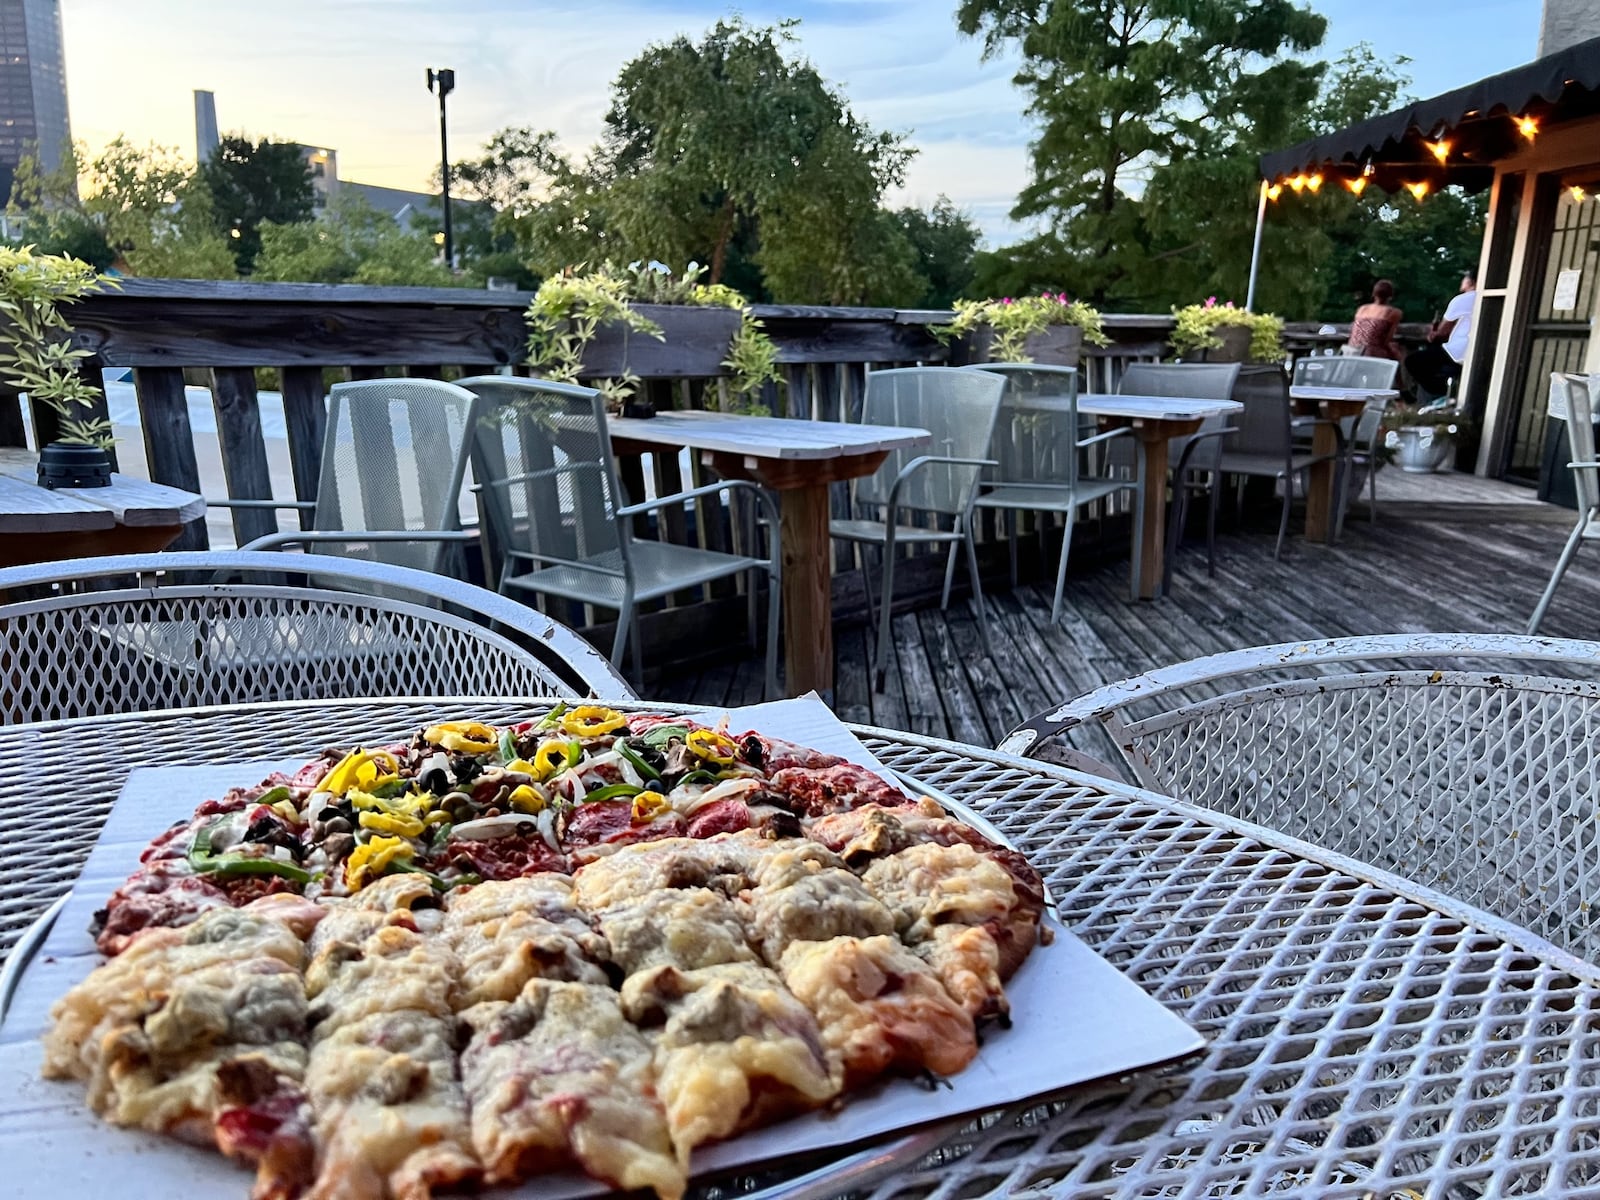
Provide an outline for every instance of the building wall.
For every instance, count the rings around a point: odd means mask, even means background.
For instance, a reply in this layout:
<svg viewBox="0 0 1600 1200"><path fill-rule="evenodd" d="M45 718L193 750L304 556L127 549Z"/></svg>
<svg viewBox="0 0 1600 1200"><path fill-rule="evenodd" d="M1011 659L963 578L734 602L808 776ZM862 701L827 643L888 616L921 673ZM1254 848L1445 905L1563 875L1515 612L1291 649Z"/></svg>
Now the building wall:
<svg viewBox="0 0 1600 1200"><path fill-rule="evenodd" d="M1543 57L1596 37L1600 37L1600 0L1545 0L1543 11L1537 57Z"/></svg>
<svg viewBox="0 0 1600 1200"><path fill-rule="evenodd" d="M70 137L59 0L0 0L0 196L8 197L17 164L24 153L34 147L46 168L59 166L62 149Z"/></svg>

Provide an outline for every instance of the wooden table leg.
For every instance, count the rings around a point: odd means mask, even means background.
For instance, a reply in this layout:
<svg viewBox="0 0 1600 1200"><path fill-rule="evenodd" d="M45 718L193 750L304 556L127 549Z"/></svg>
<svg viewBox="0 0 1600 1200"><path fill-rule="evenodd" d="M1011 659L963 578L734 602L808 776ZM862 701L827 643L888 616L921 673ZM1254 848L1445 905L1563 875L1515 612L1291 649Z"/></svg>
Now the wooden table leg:
<svg viewBox="0 0 1600 1200"><path fill-rule="evenodd" d="M815 689L829 705L833 701L834 655L831 613L831 541L829 531L830 503L828 484L824 483L786 489L780 492L782 597L787 693L797 697Z"/></svg>
<svg viewBox="0 0 1600 1200"><path fill-rule="evenodd" d="M1328 455L1327 459L1311 466L1309 491L1307 495L1306 536L1307 541L1325 543L1331 540L1337 498L1335 494L1338 472L1337 452L1339 448L1336 428L1327 422L1314 426L1312 448L1315 455Z"/></svg>
<svg viewBox="0 0 1600 1200"><path fill-rule="evenodd" d="M1135 431L1144 451L1141 484L1142 525L1135 532L1140 548L1138 577L1132 581L1134 593L1139 599L1154 599L1159 595L1163 576L1165 543L1166 493L1169 458L1169 430L1159 426L1138 426Z"/></svg>

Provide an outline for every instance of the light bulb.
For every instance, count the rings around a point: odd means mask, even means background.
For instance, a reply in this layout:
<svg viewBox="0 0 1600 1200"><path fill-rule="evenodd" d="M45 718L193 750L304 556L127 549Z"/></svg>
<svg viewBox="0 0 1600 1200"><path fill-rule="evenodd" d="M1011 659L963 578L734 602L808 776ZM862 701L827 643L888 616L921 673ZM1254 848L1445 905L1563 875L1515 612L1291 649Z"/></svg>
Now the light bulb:
<svg viewBox="0 0 1600 1200"><path fill-rule="evenodd" d="M1351 193L1358 196L1361 195L1367 185L1368 181L1366 177L1363 176L1344 181L1346 186Z"/></svg>
<svg viewBox="0 0 1600 1200"><path fill-rule="evenodd" d="M1267 187L1266 194L1269 200L1276 201L1279 197L1283 189L1281 183L1273 183Z"/></svg>
<svg viewBox="0 0 1600 1200"><path fill-rule="evenodd" d="M1430 184L1425 180L1413 183L1406 183L1404 186L1413 196L1415 200L1420 202L1428 193L1430 189Z"/></svg>
<svg viewBox="0 0 1600 1200"><path fill-rule="evenodd" d="M1294 177L1289 180L1289 185L1294 192L1298 193L1304 189L1307 183L1307 178L1303 173Z"/></svg>
<svg viewBox="0 0 1600 1200"><path fill-rule="evenodd" d="M1437 160L1442 164L1446 161L1451 148L1451 143L1447 140L1442 139L1436 142L1425 142L1424 144Z"/></svg>
<svg viewBox="0 0 1600 1200"><path fill-rule="evenodd" d="M1306 181L1306 187L1314 193L1318 191L1323 182L1323 176L1319 173L1310 176Z"/></svg>
<svg viewBox="0 0 1600 1200"><path fill-rule="evenodd" d="M1537 119L1530 116L1516 117L1516 124L1519 132L1528 140L1532 141L1536 137L1539 128Z"/></svg>

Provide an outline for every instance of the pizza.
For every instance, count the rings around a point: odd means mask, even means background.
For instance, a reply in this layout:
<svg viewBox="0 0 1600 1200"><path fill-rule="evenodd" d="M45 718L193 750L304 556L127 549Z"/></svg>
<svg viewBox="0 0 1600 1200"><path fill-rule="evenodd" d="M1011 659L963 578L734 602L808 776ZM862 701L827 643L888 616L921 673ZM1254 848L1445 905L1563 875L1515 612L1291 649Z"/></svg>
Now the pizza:
<svg viewBox="0 0 1600 1200"><path fill-rule="evenodd" d="M585 705L508 726L442 721L406 741L327 751L295 772L229 791L156 837L95 919L104 962L54 1006L43 1074L83 1082L89 1107L104 1120L209 1146L256 1171L256 1200L426 1199L437 1191L515 1183L542 1173L577 1169L614 1187L677 1200L687 1185L694 1149L798 1113L832 1107L882 1076L949 1077L974 1061L985 1024L1010 1019L1004 986L1039 940L1046 893L1024 857L858 765L777 738Z"/></svg>

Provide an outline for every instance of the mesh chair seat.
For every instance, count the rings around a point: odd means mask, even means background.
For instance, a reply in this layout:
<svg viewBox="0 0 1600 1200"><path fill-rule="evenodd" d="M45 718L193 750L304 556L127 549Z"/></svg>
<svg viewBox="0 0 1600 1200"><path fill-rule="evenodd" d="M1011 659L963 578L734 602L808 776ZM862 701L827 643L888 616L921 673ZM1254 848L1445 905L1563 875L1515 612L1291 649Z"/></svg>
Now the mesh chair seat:
<svg viewBox="0 0 1600 1200"><path fill-rule="evenodd" d="M883 522L864 519L835 519L830 522L830 536L843 540L871 544L883 544L887 539L888 525ZM931 529L896 523L894 540L898 543L937 543L958 542L963 538L960 531Z"/></svg>
<svg viewBox="0 0 1600 1200"><path fill-rule="evenodd" d="M1335 456L1296 453L1286 460L1282 455L1266 453L1236 452L1224 450L1220 457L1220 469L1226 473L1266 477L1284 478L1286 474L1297 474L1320 462L1328 461Z"/></svg>
<svg viewBox="0 0 1600 1200"><path fill-rule="evenodd" d="M1065 512L1118 492L1137 488L1135 480L1087 478L1080 476L1074 488L1063 485L1007 483L986 485L975 501L975 508L1020 509L1051 512Z"/></svg>
<svg viewBox="0 0 1600 1200"><path fill-rule="evenodd" d="M633 541L629 551L635 602L656 598L757 568L765 569L765 560L661 542ZM504 576L501 586L557 595L567 599L598 604L605 607L621 607L627 595L621 552L613 550L585 560L593 569L577 565L555 565Z"/></svg>

